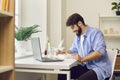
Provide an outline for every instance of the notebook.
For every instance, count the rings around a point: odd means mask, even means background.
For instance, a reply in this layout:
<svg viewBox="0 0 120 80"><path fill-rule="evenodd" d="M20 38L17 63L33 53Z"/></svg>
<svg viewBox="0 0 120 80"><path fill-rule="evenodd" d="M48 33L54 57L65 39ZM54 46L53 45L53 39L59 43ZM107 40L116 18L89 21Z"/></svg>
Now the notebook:
<svg viewBox="0 0 120 80"><path fill-rule="evenodd" d="M64 61L62 59L54 58L48 58L42 57L42 53L41 48L40 38L38 37L33 37L35 38L31 38L31 41L33 54L34 59L44 62L53 62Z"/></svg>

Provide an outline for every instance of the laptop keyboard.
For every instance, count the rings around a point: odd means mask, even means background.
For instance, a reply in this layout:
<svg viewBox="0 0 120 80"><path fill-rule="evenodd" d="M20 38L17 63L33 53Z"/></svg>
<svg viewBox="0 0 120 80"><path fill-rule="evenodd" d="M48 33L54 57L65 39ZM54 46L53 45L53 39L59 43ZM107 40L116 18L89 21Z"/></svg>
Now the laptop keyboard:
<svg viewBox="0 0 120 80"><path fill-rule="evenodd" d="M54 58L42 58L43 61L51 62L54 61L64 61L62 59Z"/></svg>

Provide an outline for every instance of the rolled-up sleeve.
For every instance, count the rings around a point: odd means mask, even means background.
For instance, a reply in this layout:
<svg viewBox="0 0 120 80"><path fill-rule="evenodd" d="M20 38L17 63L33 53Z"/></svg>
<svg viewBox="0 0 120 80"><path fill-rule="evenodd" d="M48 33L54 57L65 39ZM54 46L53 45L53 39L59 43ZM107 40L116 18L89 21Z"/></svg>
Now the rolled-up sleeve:
<svg viewBox="0 0 120 80"><path fill-rule="evenodd" d="M104 37L101 31L96 31L98 32L94 35L93 44L93 50L97 51L101 53L103 56L106 52L106 45L104 39Z"/></svg>

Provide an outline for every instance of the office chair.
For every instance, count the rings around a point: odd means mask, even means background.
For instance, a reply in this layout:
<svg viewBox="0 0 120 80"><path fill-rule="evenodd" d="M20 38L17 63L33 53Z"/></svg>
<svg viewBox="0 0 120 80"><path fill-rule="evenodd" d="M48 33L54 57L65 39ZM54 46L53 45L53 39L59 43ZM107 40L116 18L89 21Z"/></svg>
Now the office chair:
<svg viewBox="0 0 120 80"><path fill-rule="evenodd" d="M107 52L108 52L108 56L112 65L112 72L111 76L109 80L112 80L114 69L116 60L117 54L117 50L112 50L108 49Z"/></svg>

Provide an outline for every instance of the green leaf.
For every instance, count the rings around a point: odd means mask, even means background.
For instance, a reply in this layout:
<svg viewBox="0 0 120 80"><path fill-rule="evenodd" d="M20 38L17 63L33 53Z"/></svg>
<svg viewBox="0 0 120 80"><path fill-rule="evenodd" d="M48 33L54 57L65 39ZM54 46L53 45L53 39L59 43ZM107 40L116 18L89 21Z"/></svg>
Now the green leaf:
<svg viewBox="0 0 120 80"><path fill-rule="evenodd" d="M18 40L22 41L26 41L30 39L32 34L39 32L40 32L40 31L36 29L40 26L38 25L34 25L29 27L24 27L16 28L15 33L15 38Z"/></svg>
<svg viewBox="0 0 120 80"><path fill-rule="evenodd" d="M118 2L112 2L112 6L113 5L111 9L114 10L119 11L120 7L120 2L116 3Z"/></svg>

